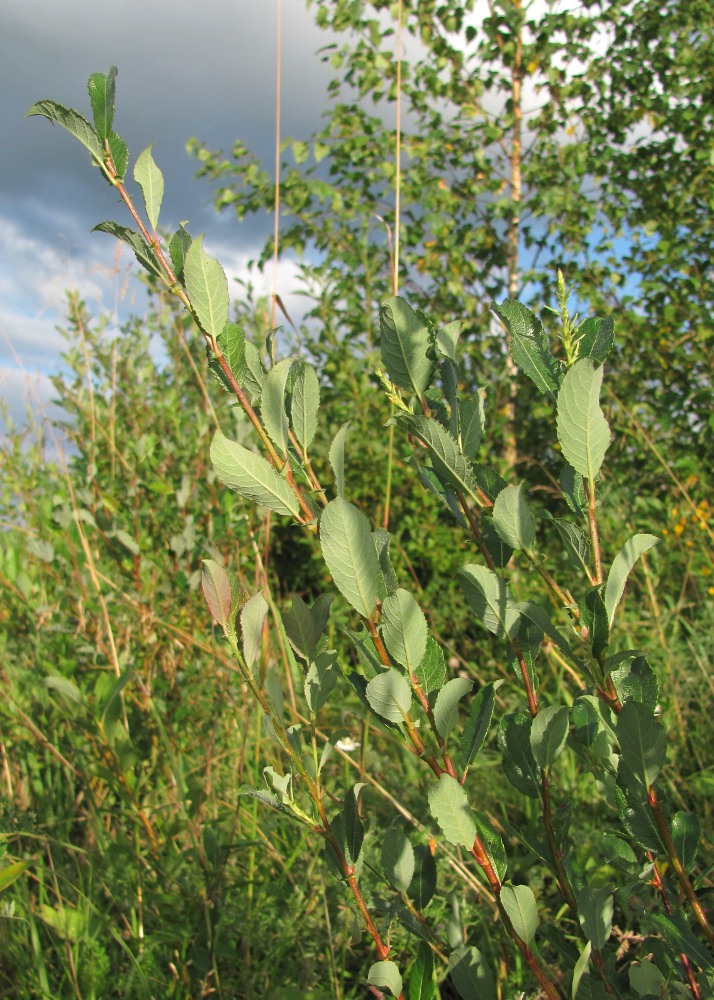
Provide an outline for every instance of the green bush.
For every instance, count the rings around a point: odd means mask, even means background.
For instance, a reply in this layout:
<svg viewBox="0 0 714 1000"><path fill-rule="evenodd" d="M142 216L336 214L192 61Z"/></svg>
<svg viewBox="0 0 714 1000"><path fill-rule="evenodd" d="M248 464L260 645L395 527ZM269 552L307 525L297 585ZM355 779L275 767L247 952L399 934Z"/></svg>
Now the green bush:
<svg viewBox="0 0 714 1000"><path fill-rule="evenodd" d="M3 495L4 516L22 497L18 529L3 539L3 574L14 602L5 616L7 723L26 740L5 772L13 806L4 816L8 895L3 931L8 995L163 996L357 995L363 982L374 996L491 998L502 995L601 997L712 996L712 929L706 913L707 865L698 857L702 826L681 769L669 761L657 676L643 648L664 632L656 589L644 621L621 613L625 586L638 559L656 567L655 536L630 530L619 508L629 483L608 484L605 461L614 441L600 398L615 331L610 318L571 319L562 275L558 275L557 339L523 304L508 298L493 309L509 332L513 360L537 390L541 453L534 486L506 482L489 453L483 396L462 380L458 320L441 327L396 295L384 302L379 315L381 368L374 376L346 362L341 380L322 386L315 367L297 358L279 359L231 320L225 273L182 226L164 250L157 234L163 179L147 150L133 171L144 195L147 226L123 185L129 153L113 129L114 71L90 80L95 126L50 100L31 108L75 134L130 208L140 231L105 222L99 227L128 242L152 278L168 362L159 369L148 357L148 337L134 324L113 345L95 331L75 301L69 380L58 383L77 445L70 476L41 471L42 452L15 447ZM379 384L385 433L336 425L351 401L371 415ZM180 300L206 340L206 360L184 340L189 324L164 299ZM352 501L368 510L390 495L390 533ZM702 651L697 618L676 639ZM391 434L398 457L389 494L379 479L392 462ZM217 628L215 635L198 607L199 581ZM317 932L316 892L325 900L325 932ZM366 932L373 955L347 949ZM209 372L227 392L205 392ZM427 490L428 506L412 498L414 488ZM294 591L288 607L280 574ZM278 580L264 572L266 551Z"/></svg>

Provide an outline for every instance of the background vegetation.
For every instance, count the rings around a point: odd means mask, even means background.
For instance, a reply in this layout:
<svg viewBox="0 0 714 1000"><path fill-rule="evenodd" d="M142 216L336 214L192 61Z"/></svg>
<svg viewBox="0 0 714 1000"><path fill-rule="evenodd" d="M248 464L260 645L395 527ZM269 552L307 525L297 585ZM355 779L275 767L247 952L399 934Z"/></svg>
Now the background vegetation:
<svg viewBox="0 0 714 1000"><path fill-rule="evenodd" d="M68 449L67 467L53 459L57 430L35 423L7 435L2 452L0 563L0 783L0 988L7 997L347 997L364 995L363 978L374 957L358 936L341 887L329 876L306 833L236 792L243 783L261 785L263 766L282 762L208 614L200 587L201 559L214 558L235 569L247 595L265 585L281 607L294 592L310 600L330 588L317 546L293 526L260 513L218 483L207 459L215 426L238 440L247 434L209 368L190 322L151 278L149 311L114 336L73 297L68 298L66 367L55 381ZM661 711L670 738L667 770L677 808L698 813L704 830L711 829L712 563L712 234L714 63L703 3L587 4L577 12L532 15L518 2L500 2L477 24L468 4L405 3L408 61L402 68L404 114L400 288L441 322L466 317L464 391L484 389L491 426L488 461L516 480L527 471L540 505L556 507L551 416L535 392L514 378L503 331L488 313L492 298L518 292L538 310L553 303L555 265L562 267L581 308L614 316L618 333L605 409L615 436L603 474L603 532L610 560L633 530L658 534L664 541L640 561L620 613L628 648L647 647L660 678ZM375 389L378 305L391 289L394 254L394 38L388 3L325 2L314 4L319 22L346 33L344 47L332 51L335 103L321 134L286 143L281 251L299 254L309 310L296 335L301 353L322 373L322 438L314 446L318 476L337 428L350 419L349 495L392 531L394 568L419 599L454 671L482 683L502 677L498 713L523 700L499 647L478 628L454 580L465 553L438 501L414 488L408 443L381 431L391 412ZM368 772L373 782L370 822L389 824L396 805L419 822L421 850L428 852L432 830L419 792L420 770L371 724L346 688L342 701L325 710L324 729L346 729L358 748L334 757L335 774L345 787ZM202 173L215 183L217 207L245 214L273 207L274 183L240 142L228 158L191 143ZM430 908L430 923L445 928L478 920L479 881L466 901L455 851L436 856L440 892ZM503 832L523 817L523 801L501 778L493 735L480 759L479 796L498 805L490 819ZM578 858L584 869L599 850L603 820L594 808L581 824ZM246 294L234 309L250 333L266 336L269 309ZM261 662L281 664L296 720L300 711L278 635L265 629ZM577 693L563 663L549 656L541 689ZM712 844L703 843L696 875L704 904L711 902ZM351 620L336 602L329 639L347 663L355 657L339 628ZM615 918L622 957L642 929L621 910ZM534 857L507 837L512 869L526 877ZM503 996L518 989L519 969L511 969ZM543 883L537 895L556 906L554 886ZM526 578L518 563L511 576L515 591Z"/></svg>

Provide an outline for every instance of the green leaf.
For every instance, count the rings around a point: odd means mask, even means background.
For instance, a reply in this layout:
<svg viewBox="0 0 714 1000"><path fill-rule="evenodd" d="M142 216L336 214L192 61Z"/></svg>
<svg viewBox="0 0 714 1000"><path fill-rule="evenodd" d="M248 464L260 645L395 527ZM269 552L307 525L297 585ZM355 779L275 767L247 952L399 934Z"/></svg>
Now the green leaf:
<svg viewBox="0 0 714 1000"><path fill-rule="evenodd" d="M425 654L428 631L426 619L414 597L406 590L399 588L384 599L382 610L382 635L388 651L397 663L406 668L410 676L420 664Z"/></svg>
<svg viewBox="0 0 714 1000"><path fill-rule="evenodd" d="M593 317L586 319L578 329L577 333L578 339L578 359L591 358L596 364L601 365L606 361L614 345L614 322L611 316L603 318Z"/></svg>
<svg viewBox="0 0 714 1000"><path fill-rule="evenodd" d="M601 595L601 587L595 586L586 593L585 598L580 607L582 624L588 629L593 657L597 659L606 647L609 641L609 628L606 608Z"/></svg>
<svg viewBox="0 0 714 1000"><path fill-rule="evenodd" d="M502 839L484 813L474 810L473 815L476 822L478 832L489 860L500 881L504 880L507 870L507 863L505 849Z"/></svg>
<svg viewBox="0 0 714 1000"><path fill-rule="evenodd" d="M505 299L500 306L494 302L492 308L501 319L511 335L511 354L514 362L533 382L542 394L547 394L554 402L562 380L562 370L560 364L552 355L549 342L540 322L532 312L519 302L513 299Z"/></svg>
<svg viewBox="0 0 714 1000"><path fill-rule="evenodd" d="M292 607L281 612L282 621L289 641L296 653L309 663L315 656L317 640L315 625L311 611L299 595L292 594Z"/></svg>
<svg viewBox="0 0 714 1000"><path fill-rule="evenodd" d="M629 700L623 707L617 717L616 731L622 757L635 774L649 786L653 784L666 760L666 737L664 731L649 709L635 701Z"/></svg>
<svg viewBox="0 0 714 1000"><path fill-rule="evenodd" d="M0 870L0 892L6 889L22 876L22 875L29 867L29 861L19 861L11 864Z"/></svg>
<svg viewBox="0 0 714 1000"><path fill-rule="evenodd" d="M640 556L659 542L658 537L648 534L636 534L629 539L615 558L609 573L605 589L604 600L610 626L612 625L617 607L622 597L627 579L633 567Z"/></svg>
<svg viewBox="0 0 714 1000"><path fill-rule="evenodd" d="M116 174L119 180L124 180L128 166L129 158L129 152L127 144L116 132L112 131L107 137L107 141Z"/></svg>
<svg viewBox="0 0 714 1000"><path fill-rule="evenodd" d="M437 878L435 861L429 846L425 844L416 846L415 853L415 874L409 887L408 894L410 898L414 903L417 909L423 911L433 897L436 890Z"/></svg>
<svg viewBox="0 0 714 1000"><path fill-rule="evenodd" d="M608 888L591 888L587 886L576 892L579 922L587 938L596 950L602 950L611 935L613 910L614 903L612 894Z"/></svg>
<svg viewBox="0 0 714 1000"><path fill-rule="evenodd" d="M402 979L397 966L393 961L385 960L373 964L370 968L367 980L369 984L383 990L387 989L393 997L399 997L402 991Z"/></svg>
<svg viewBox="0 0 714 1000"><path fill-rule="evenodd" d="M643 655L638 655L638 651L630 651L624 662L616 656L607 658L606 669L610 674L619 698L623 704L631 699L644 704L653 714L658 703L659 693L659 687L656 673ZM615 662L623 664L615 667L611 666Z"/></svg>
<svg viewBox="0 0 714 1000"><path fill-rule="evenodd" d="M275 665L271 665L265 674L264 689L268 701L272 706L278 718L282 718L284 707L284 700L277 668Z"/></svg>
<svg viewBox="0 0 714 1000"><path fill-rule="evenodd" d="M554 518L553 521L560 536L567 546L569 561L570 565L577 571L589 574L590 568L590 550L588 542L580 528L571 522L564 519Z"/></svg>
<svg viewBox="0 0 714 1000"><path fill-rule="evenodd" d="M169 242L169 251L174 272L178 281L183 284L184 278L184 266L186 254L192 242L192 238L182 223Z"/></svg>
<svg viewBox="0 0 714 1000"><path fill-rule="evenodd" d="M600 841L604 857L614 866L631 875L637 874L641 869L641 863L629 842L612 834L604 833Z"/></svg>
<svg viewBox="0 0 714 1000"><path fill-rule="evenodd" d="M672 820L671 829L672 839L685 870L690 871L695 867L698 850L702 835L700 822L696 814L692 812L677 811Z"/></svg>
<svg viewBox="0 0 714 1000"><path fill-rule="evenodd" d="M458 721L459 715L458 705L461 698L470 692L473 686L473 680L466 678L457 677L446 683L439 692L435 703L433 712L437 731L443 739L447 740L451 732Z"/></svg>
<svg viewBox="0 0 714 1000"><path fill-rule="evenodd" d="M432 693L439 691L443 684L446 676L446 667L443 650L432 636L428 636L424 657L415 671L416 679L424 694L428 696Z"/></svg>
<svg viewBox="0 0 714 1000"><path fill-rule="evenodd" d="M238 385L242 387L246 371L245 348L245 334L243 328L236 324L228 321L217 339L217 345ZM214 356L210 356L209 365L214 374L225 388L232 393L234 390Z"/></svg>
<svg viewBox="0 0 714 1000"><path fill-rule="evenodd" d="M94 124L100 140L107 139L112 129L115 106L115 82L118 68L112 66L107 74L95 73L90 76L88 82L88 90L93 113Z"/></svg>
<svg viewBox="0 0 714 1000"><path fill-rule="evenodd" d="M530 741L534 758L540 767L544 769L549 768L561 753L565 745L568 733L569 721L569 709L565 706L548 706L541 709L533 720L531 728Z"/></svg>
<svg viewBox="0 0 714 1000"><path fill-rule="evenodd" d="M565 463L560 470L559 479L560 486L563 497L571 511L578 516L583 517L585 508L587 507L587 498L585 494L583 479L581 474L577 472L569 465Z"/></svg>
<svg viewBox="0 0 714 1000"><path fill-rule="evenodd" d="M460 756L460 763L463 768L469 767L483 745L492 717L495 704L495 692L503 682L502 680L483 685L472 700L469 712L469 718L465 726L462 738Z"/></svg>
<svg viewBox="0 0 714 1000"><path fill-rule="evenodd" d="M493 571L477 564L467 564L458 571L459 581L468 601L478 620L487 630L498 636L514 637L518 629L520 617L511 598L509 589L505 581Z"/></svg>
<svg viewBox="0 0 714 1000"><path fill-rule="evenodd" d="M587 358L575 363L567 372L558 395L557 412L557 432L564 458L574 470L590 481L594 481L598 473L611 440L610 429L599 403L599 399L604 371L602 367L595 367L591 359Z"/></svg>
<svg viewBox="0 0 714 1000"><path fill-rule="evenodd" d="M714 970L714 960L711 952L705 945L701 943L691 930L683 913L676 912L668 916L664 914L649 914L649 920L662 935L676 954L685 954L691 962L707 972Z"/></svg>
<svg viewBox="0 0 714 1000"><path fill-rule="evenodd" d="M449 970L451 979L459 995L462 1000L496 1000L497 995L495 983L490 969L483 963L481 954L476 947L462 945L452 951L449 957Z"/></svg>
<svg viewBox="0 0 714 1000"><path fill-rule="evenodd" d="M97 165L103 166L104 152L101 139L90 123L79 113L73 109L69 109L51 100L41 100L33 104L26 113L26 117L38 115L45 117L52 122L60 125L77 138L89 151Z"/></svg>
<svg viewBox="0 0 714 1000"><path fill-rule="evenodd" d="M223 567L213 560L203 560L202 567L202 589L210 611L216 622L220 625L224 632L232 627L231 616L233 596L231 586L228 575Z"/></svg>
<svg viewBox="0 0 714 1000"><path fill-rule="evenodd" d="M339 845L348 864L356 868L360 865L364 835L363 825L359 815L358 804L359 793L364 786L362 783L357 783L346 794L343 808L331 825Z"/></svg>
<svg viewBox="0 0 714 1000"><path fill-rule="evenodd" d="M267 460L225 437L221 432L217 431L213 439L210 452L211 460L218 477L224 484L244 497L274 512L300 518L300 508L295 493Z"/></svg>
<svg viewBox="0 0 714 1000"><path fill-rule="evenodd" d="M292 150L295 161L298 164L305 162L309 157L310 152L308 144L302 141L294 141L292 144Z"/></svg>
<svg viewBox="0 0 714 1000"><path fill-rule="evenodd" d="M663 975L654 963L646 960L629 965L628 974L630 987L636 996L660 998L665 995L666 984Z"/></svg>
<svg viewBox="0 0 714 1000"><path fill-rule="evenodd" d="M368 519L359 509L339 496L327 505L322 514L320 522L320 537L323 556L335 584L353 608L367 619L372 613L376 603L379 566Z"/></svg>
<svg viewBox="0 0 714 1000"><path fill-rule="evenodd" d="M263 386L267 374L258 350L254 344L250 341L246 340L245 345L245 352L246 370L244 387L249 393L251 402L254 406L259 404Z"/></svg>
<svg viewBox="0 0 714 1000"><path fill-rule="evenodd" d="M536 532L535 522L521 491L523 484L516 486L508 486L499 493L493 508L493 523L501 539L513 549L527 551L531 550L535 542Z"/></svg>
<svg viewBox="0 0 714 1000"><path fill-rule="evenodd" d="M456 347L464 322L460 320L455 320L439 329L436 335L436 345L439 351L444 357L449 359L452 363L456 364L457 360L456 355Z"/></svg>
<svg viewBox="0 0 714 1000"><path fill-rule="evenodd" d="M572 650L558 630L554 627L547 611L533 602L525 601L513 605L520 617L521 624L520 639L524 641L524 633L537 636L536 642L539 645L543 637L547 635L566 657L573 658Z"/></svg>
<svg viewBox="0 0 714 1000"><path fill-rule="evenodd" d="M418 947L416 956L411 968L409 978L409 995L408 1000L434 1000L436 993L436 988L434 980L434 964L433 953L427 942L420 942Z"/></svg>
<svg viewBox="0 0 714 1000"><path fill-rule="evenodd" d="M135 164L134 171L134 179L141 189L148 219L154 232L157 226L164 193L164 179L161 171L154 161L152 154L153 143L141 152Z"/></svg>
<svg viewBox="0 0 714 1000"><path fill-rule="evenodd" d="M444 487L474 497L476 482L470 464L461 453L458 444L450 433L436 420L422 416L409 416L405 415L399 418L399 422L424 443L430 456L435 474Z"/></svg>
<svg viewBox="0 0 714 1000"><path fill-rule="evenodd" d="M57 690L69 700L75 704L82 704L84 699L81 691L75 683L63 675L58 674L45 677L44 682L45 686L51 690Z"/></svg>
<svg viewBox="0 0 714 1000"><path fill-rule="evenodd" d="M456 846L463 846L471 850L478 831L467 798L466 792L456 779L445 773L428 788L428 801L431 814L438 824L448 842Z"/></svg>
<svg viewBox="0 0 714 1000"><path fill-rule="evenodd" d="M286 407L286 385L295 359L287 358L280 361L271 368L263 385L261 401L261 416L265 429L278 450L284 457L287 453L289 440L289 425Z"/></svg>
<svg viewBox="0 0 714 1000"><path fill-rule="evenodd" d="M537 904L532 890L526 885L507 885L502 886L499 900L510 920L516 934L529 946L533 943L539 922Z"/></svg>
<svg viewBox="0 0 714 1000"><path fill-rule="evenodd" d="M525 709L506 715L501 719L498 730L498 744L502 754L504 770L508 779L515 788L533 798L538 798L540 790L540 772L531 748L530 740L532 720L530 715Z"/></svg>
<svg viewBox="0 0 714 1000"><path fill-rule="evenodd" d="M250 669L257 661L261 652L264 620L269 609L262 593L258 592L243 605L240 615L243 653L246 663Z"/></svg>
<svg viewBox="0 0 714 1000"><path fill-rule="evenodd" d="M392 381L403 390L413 392L421 399L433 376L434 366L428 355L430 347L430 338L428 328L402 297L396 296L384 301L380 310L381 350L382 361Z"/></svg>
<svg viewBox="0 0 714 1000"><path fill-rule="evenodd" d="M376 676L367 684L366 693L367 700L375 713L381 717L393 723L402 724L411 707L412 693L409 684L403 675L398 670L391 668Z"/></svg>
<svg viewBox="0 0 714 1000"><path fill-rule="evenodd" d="M316 598L311 608L311 612L315 626L315 633L318 640L322 635L329 619L330 611L333 598L333 593L320 595Z"/></svg>
<svg viewBox="0 0 714 1000"><path fill-rule="evenodd" d="M379 526L372 533L380 569L379 596L382 601L398 589L398 581L391 563L389 550L391 539L389 532Z"/></svg>
<svg viewBox="0 0 714 1000"><path fill-rule="evenodd" d="M592 949L592 945L589 940L584 947L579 957L574 969L573 975L571 995L572 1000L576 1000L579 985L588 966Z"/></svg>
<svg viewBox="0 0 714 1000"><path fill-rule="evenodd" d="M229 301L227 281L224 271L218 262L207 254L203 247L203 235L192 242L186 253L184 264L184 279L186 291L201 328L212 338L217 338L227 323L229 316Z"/></svg>
<svg viewBox="0 0 714 1000"><path fill-rule="evenodd" d="M643 849L657 853L665 852L660 833L649 806L647 788L641 776L632 770L622 757L618 763L615 793L621 823L626 831Z"/></svg>
<svg viewBox="0 0 714 1000"><path fill-rule="evenodd" d="M316 715L328 700L329 696L336 685L341 673L337 661L337 654L333 651L327 651L317 655L307 671L304 684L304 690L307 703L312 714Z"/></svg>
<svg viewBox="0 0 714 1000"><path fill-rule="evenodd" d="M382 846L381 856L384 873L396 890L403 893L407 891L413 878L415 867L415 857L413 848L401 825L394 823L387 830Z"/></svg>
<svg viewBox="0 0 714 1000"><path fill-rule="evenodd" d="M462 453L467 459L472 460L476 457L484 433L485 425L484 402L484 391L480 390L474 397L464 400L458 407L459 438Z"/></svg>
<svg viewBox="0 0 714 1000"><path fill-rule="evenodd" d="M296 438L301 447L306 451L314 439L317 428L317 418L320 402L320 388L317 373L311 365L299 361L299 366L292 384L289 403L291 425Z"/></svg>
<svg viewBox="0 0 714 1000"><path fill-rule="evenodd" d="M340 427L333 440L329 450L329 459L335 478L335 485L338 497L344 497L344 488L345 484L344 471L344 454L345 438L352 422L348 421Z"/></svg>
<svg viewBox="0 0 714 1000"><path fill-rule="evenodd" d="M105 221L94 226L92 231L106 232L125 243L132 249L138 262L151 274L159 277L163 277L163 272L154 253L147 245L139 233L111 221Z"/></svg>
<svg viewBox="0 0 714 1000"><path fill-rule="evenodd" d="M239 797L249 797L257 800L279 811L285 811L282 806L280 799L272 792L266 789L261 789L245 784L240 786L237 793Z"/></svg>

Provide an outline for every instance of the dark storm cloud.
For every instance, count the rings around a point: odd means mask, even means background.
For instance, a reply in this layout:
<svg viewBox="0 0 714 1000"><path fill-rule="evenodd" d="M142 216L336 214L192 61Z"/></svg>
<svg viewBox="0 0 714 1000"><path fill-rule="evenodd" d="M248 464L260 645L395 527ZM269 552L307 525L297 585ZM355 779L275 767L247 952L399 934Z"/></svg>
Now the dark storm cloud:
<svg viewBox="0 0 714 1000"><path fill-rule="evenodd" d="M273 161L277 0L212 0L91 3L86 0L22 0L0 0L0 121L3 149L0 159L0 244L2 251L0 287L0 365L17 369L18 360L31 369L54 370L62 343L53 330L61 318L64 287L77 287L96 307L114 307L117 280L107 278L116 251L109 236L89 233L94 224L108 217L129 224L113 191L89 166L86 151L64 131L39 118L24 118L25 110L38 99L47 97L91 115L85 81L91 73L118 66L116 127L130 146L131 162L150 142L167 181L161 223L168 226L190 218L192 233L206 232L208 251L228 250L228 268L248 259L273 227L267 217L242 226L229 219L217 220L207 184L193 180L196 164L185 152L186 139L195 135L213 148L229 149L238 137L267 162ZM315 53L330 40L315 27L303 0L282 0L282 133L304 137L316 128L325 105L329 71ZM1 394L18 380L6 379Z"/></svg>

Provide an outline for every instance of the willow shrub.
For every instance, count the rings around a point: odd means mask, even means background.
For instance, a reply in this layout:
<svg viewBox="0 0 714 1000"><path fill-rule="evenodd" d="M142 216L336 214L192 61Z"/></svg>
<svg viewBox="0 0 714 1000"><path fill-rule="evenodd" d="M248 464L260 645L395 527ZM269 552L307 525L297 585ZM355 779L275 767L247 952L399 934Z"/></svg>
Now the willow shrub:
<svg viewBox="0 0 714 1000"><path fill-rule="evenodd" d="M146 269L182 301L205 338L211 369L245 414L241 443L216 432L209 452L214 471L227 488L318 538L321 554L339 596L324 593L308 604L298 596L270 621L284 646L299 711L286 708L283 677L260 658L268 605L262 590L246 600L229 567L207 558L203 571L204 595L283 764L264 769L264 785L239 789L310 832L375 952L366 985L372 995L426 1000L451 987L465 1000L500 997L503 987L550 998L712 996L712 928L696 890L697 855L701 832L697 815L674 807L664 788L668 738L658 718L659 682L644 650L627 648L618 629L618 608L633 565L658 539L634 533L608 566L603 561L601 472L612 436L599 399L615 331L610 317L575 322L568 314L565 285L559 276L557 352L536 315L510 298L493 308L511 334L513 359L552 407L556 431L544 462L560 462L558 515L529 502L527 482L509 483L480 459L487 431L482 394L461 396L458 321L442 327L395 296L381 305L381 386L392 408L391 423L411 443L414 486L431 492L450 511L466 557L457 579L473 618L497 640L521 687L521 704L502 710L497 680L475 687L470 676L452 676L419 603L397 577L390 559L390 535L350 500L345 478L356 443L343 426L329 445L330 482L319 482L310 453L320 420L320 380L315 367L291 356L271 363L265 344L251 342L230 318L225 272L182 225L164 248L157 234L164 180L147 148L132 171L144 197L145 223L124 186L130 156L113 127L115 69L89 80L94 123L50 100L40 101L29 110L62 125L78 138L127 206L138 230L107 221L95 227L126 241ZM341 728L323 732L350 688L358 697L365 715L390 735L384 746L420 762L421 821L433 835L429 847L396 814L386 827L371 820L369 757L359 781L345 788L329 760L356 735ZM479 759L494 733L504 779L525 802L517 824L495 821L500 800L484 801L479 786ZM448 922L430 920L430 907L439 895L436 848L449 852L462 878L463 892L450 893ZM354 615L346 632L357 654L351 669L327 640L334 599ZM545 655L556 656L578 682L577 693L539 691L539 669ZM581 820L595 811L601 832L594 858L580 856ZM516 882L505 840L528 851L531 867ZM558 579L542 555L546 541L566 555L568 572ZM516 600L508 583L517 563L524 600ZM479 904L467 923L463 907L475 890Z"/></svg>

